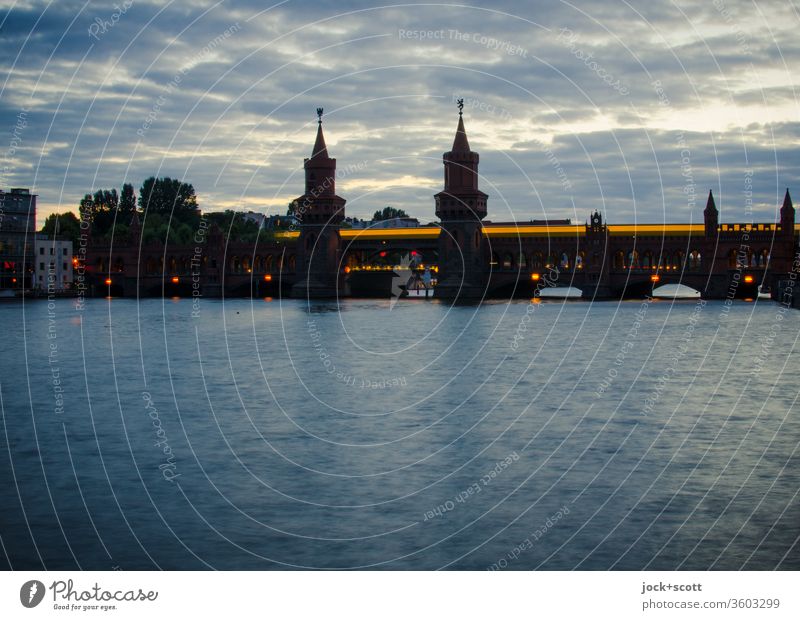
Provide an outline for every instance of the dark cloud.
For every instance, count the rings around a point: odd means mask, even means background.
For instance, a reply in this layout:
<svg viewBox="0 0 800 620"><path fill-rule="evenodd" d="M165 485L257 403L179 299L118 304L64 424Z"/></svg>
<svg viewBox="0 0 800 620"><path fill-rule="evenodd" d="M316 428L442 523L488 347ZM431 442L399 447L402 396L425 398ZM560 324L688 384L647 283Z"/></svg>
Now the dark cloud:
<svg viewBox="0 0 800 620"><path fill-rule="evenodd" d="M726 1L633 4L621 2L487 2L477 6L412 6L377 8L368 2L284 2L269 10L261 2L134 2L116 19L114 3L61 0L57 3L34 2L0 13L5 62L0 67L0 111L5 122L2 150L6 155L19 111L27 109L27 121L0 186L34 186L40 195L42 217L53 208L73 207L85 192L159 174L177 175L195 184L206 210L235 205L279 211L302 190L301 166L313 143L316 106L324 105L327 142L341 169L352 168L338 183L351 215L365 216L390 203L426 221L433 219L433 195L441 186L441 154L451 146L456 120L454 99L467 97L466 120L472 146L481 153L481 170L493 220L569 217L582 221L590 210L601 208L611 221L699 220L709 187L717 193L725 219L745 218L741 193L746 171L752 171L756 216L771 219L785 186L799 187L794 66L800 53L791 7ZM680 152L690 151L694 209Z"/></svg>

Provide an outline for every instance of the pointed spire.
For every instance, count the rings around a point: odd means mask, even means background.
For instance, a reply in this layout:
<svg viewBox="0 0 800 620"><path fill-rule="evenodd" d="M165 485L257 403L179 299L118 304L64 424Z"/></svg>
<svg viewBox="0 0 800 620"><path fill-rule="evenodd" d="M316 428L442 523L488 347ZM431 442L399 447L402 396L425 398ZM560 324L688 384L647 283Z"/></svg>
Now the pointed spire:
<svg viewBox="0 0 800 620"><path fill-rule="evenodd" d="M793 210L793 206L789 190L787 187L783 204L781 211L788 211Z"/></svg>
<svg viewBox="0 0 800 620"><path fill-rule="evenodd" d="M463 113L459 112L459 120L457 130L451 152L470 152L470 148L464 126L462 114Z"/></svg>
<svg viewBox="0 0 800 620"><path fill-rule="evenodd" d="M318 123L318 128L315 143L312 154L312 159L321 158L328 159L329 158L325 141L322 129L321 118Z"/></svg>
<svg viewBox="0 0 800 620"><path fill-rule="evenodd" d="M708 212L717 211L715 203L713 196L712 190L709 190L709 194L705 211Z"/></svg>

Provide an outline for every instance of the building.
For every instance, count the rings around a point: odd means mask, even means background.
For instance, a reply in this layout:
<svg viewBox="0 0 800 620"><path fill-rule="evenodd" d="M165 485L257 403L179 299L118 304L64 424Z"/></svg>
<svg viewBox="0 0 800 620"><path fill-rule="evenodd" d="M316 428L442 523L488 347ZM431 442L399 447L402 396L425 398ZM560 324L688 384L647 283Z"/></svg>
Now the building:
<svg viewBox="0 0 800 620"><path fill-rule="evenodd" d="M0 189L0 290L22 291L33 287L33 243L36 227L36 195L23 188L13 188L6 192Z"/></svg>
<svg viewBox="0 0 800 620"><path fill-rule="evenodd" d="M131 223L129 239L112 244L104 239L91 239L86 265L91 295L130 296L293 296L305 299L344 296L390 297L396 289L393 268L412 257L415 264L438 275L434 296L446 299L536 298L544 287L576 287L586 299L644 298L664 284L681 284L692 288L707 299L757 298L766 291L777 301L788 297L800 272L799 229L788 188L777 221L721 223L714 196L709 193L702 221L678 223L609 223L596 209L583 224L564 219L493 222L486 221L488 195L479 189L479 154L470 147L461 110L452 147L442 155L443 189L433 197L438 224L421 226L395 222L386 229L346 218L344 198L336 195L336 160L330 156L323 133L320 107L312 156L304 160L305 193L294 201L296 225L254 241L227 238L212 225L202 247L192 244L143 243L137 218Z"/></svg>
<svg viewBox="0 0 800 620"><path fill-rule="evenodd" d="M34 243L34 288L40 291L55 292L62 292L72 288L73 278L73 246L72 241L57 237L51 239L47 235L37 234Z"/></svg>

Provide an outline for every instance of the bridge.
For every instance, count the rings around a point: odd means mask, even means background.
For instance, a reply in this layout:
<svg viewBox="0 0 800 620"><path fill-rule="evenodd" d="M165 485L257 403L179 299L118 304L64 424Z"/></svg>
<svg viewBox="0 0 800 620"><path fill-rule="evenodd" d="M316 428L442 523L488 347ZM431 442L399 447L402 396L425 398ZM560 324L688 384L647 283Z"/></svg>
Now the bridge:
<svg viewBox="0 0 800 620"><path fill-rule="evenodd" d="M700 224L607 224L596 210L585 224L540 221L500 223L485 221L488 196L478 188L478 153L471 151L460 111L453 147L444 156L444 189L434 197L438 224L406 228L347 228L344 223L345 200L335 194L336 160L329 157L324 137L321 111L312 156L305 160L305 193L294 201L298 227L253 243L226 239L216 227L204 232L201 242L182 246L157 243L142 245L138 216L134 216L128 237L114 242L91 241L84 265L93 294L129 296L288 296L318 298L342 296L388 296L396 292L395 281L428 272L434 274L434 296L447 299L533 297L545 287L576 287L586 299L642 297L663 284L682 284L698 291L705 298L756 297L760 286L776 299L791 291L800 266L798 243L800 232L788 188L776 222L722 223L711 191Z"/></svg>

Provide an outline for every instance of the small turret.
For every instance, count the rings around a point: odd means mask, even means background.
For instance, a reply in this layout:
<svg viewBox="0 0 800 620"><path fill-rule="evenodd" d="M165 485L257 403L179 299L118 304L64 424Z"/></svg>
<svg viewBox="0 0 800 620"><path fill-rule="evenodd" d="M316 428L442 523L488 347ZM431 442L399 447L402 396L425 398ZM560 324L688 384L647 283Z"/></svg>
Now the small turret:
<svg viewBox="0 0 800 620"><path fill-rule="evenodd" d="M795 215L795 211L788 188L787 188L784 199L783 205L780 211L780 220L782 232L786 235L794 235Z"/></svg>
<svg viewBox="0 0 800 620"><path fill-rule="evenodd" d="M719 218L719 214L717 209L715 203L712 191L710 189L706 207L704 211L704 215L705 233L707 237L713 237L717 235Z"/></svg>

